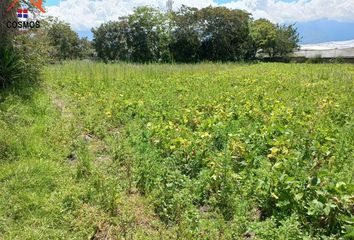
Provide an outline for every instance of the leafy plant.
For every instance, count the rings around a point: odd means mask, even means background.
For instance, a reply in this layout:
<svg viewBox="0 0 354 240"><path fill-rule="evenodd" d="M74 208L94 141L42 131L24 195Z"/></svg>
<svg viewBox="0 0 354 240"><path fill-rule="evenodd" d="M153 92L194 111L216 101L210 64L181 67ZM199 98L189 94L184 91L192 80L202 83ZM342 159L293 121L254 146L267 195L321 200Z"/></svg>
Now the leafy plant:
<svg viewBox="0 0 354 240"><path fill-rule="evenodd" d="M3 48L5 49L0 49L0 87L4 88L7 85L14 82L20 81L23 76L22 70L23 71L24 70L23 65L23 61L19 55L11 48Z"/></svg>

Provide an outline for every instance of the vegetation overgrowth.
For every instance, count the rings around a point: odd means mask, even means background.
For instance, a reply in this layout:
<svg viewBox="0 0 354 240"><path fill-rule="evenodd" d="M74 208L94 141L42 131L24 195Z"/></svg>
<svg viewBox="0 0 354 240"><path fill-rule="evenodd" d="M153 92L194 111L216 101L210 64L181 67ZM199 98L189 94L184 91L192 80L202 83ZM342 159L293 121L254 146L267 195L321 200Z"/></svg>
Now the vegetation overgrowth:
<svg viewBox="0 0 354 240"><path fill-rule="evenodd" d="M298 46L300 37L294 24L286 25L275 24L266 19L253 20L251 14L243 10L209 6L201 9L183 6L175 12L166 12L149 7L139 7L132 13L116 20L104 23L91 30L94 36L93 45L99 58L105 61L123 61L143 63L168 62L180 62L185 63L207 61L230 61L253 60L264 56L275 57L284 57L290 55Z"/></svg>
<svg viewBox="0 0 354 240"><path fill-rule="evenodd" d="M353 119L354 87L354 69L353 65L269 64L253 64L141 65L71 62L46 67L40 87L26 86L13 91L8 89L0 93L0 238L9 239L216 239L353 239L354 205L353 189L354 123Z"/></svg>
<svg viewBox="0 0 354 240"><path fill-rule="evenodd" d="M218 62L239 61L250 61L267 55L271 58L289 56L298 46L300 37L294 25L281 25L272 23L268 20L264 19L253 20L251 14L241 10L222 7L209 7L200 9L183 6L177 11L166 12L146 6L137 8L130 14L92 29L94 38L91 42L88 38L82 38L71 28L70 24L51 17L40 18L41 28L33 29L20 29L7 27L8 22L18 21L16 10L21 4L28 5L30 13L35 11L27 1L17 1L16 5L10 12L6 11L11 2L10 0L0 1L0 89L16 84L24 80L35 82L44 63L55 63L67 60L89 59L93 60L100 59L106 62L115 62L120 61L140 63L168 63L181 62L186 63L208 61ZM25 70L27 76L22 75Z"/></svg>

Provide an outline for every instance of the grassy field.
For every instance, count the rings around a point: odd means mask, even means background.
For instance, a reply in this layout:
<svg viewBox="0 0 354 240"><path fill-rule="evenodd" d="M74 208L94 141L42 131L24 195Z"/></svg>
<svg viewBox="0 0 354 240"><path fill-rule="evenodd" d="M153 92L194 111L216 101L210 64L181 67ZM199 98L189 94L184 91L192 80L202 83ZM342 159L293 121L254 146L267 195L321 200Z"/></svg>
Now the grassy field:
<svg viewBox="0 0 354 240"><path fill-rule="evenodd" d="M103 64L98 63L70 62L60 65L49 66L44 70L40 86L24 86L16 91L9 89L0 93L0 239L244 239L354 239L354 113L354 65L266 64L245 65L239 64L158 65Z"/></svg>

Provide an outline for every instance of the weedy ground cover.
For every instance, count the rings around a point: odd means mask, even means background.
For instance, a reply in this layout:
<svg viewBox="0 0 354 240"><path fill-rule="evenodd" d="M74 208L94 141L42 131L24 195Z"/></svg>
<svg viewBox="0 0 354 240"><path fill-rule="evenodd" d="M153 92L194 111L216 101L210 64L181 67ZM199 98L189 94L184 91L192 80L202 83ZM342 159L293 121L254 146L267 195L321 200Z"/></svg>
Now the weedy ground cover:
<svg viewBox="0 0 354 240"><path fill-rule="evenodd" d="M353 192L354 154L354 66L348 65L254 64L142 65L72 62L48 67L44 72L42 86L20 90L16 93L9 91L1 93L0 103L0 238L62 238L175 239L324 239L353 238L354 204Z"/></svg>

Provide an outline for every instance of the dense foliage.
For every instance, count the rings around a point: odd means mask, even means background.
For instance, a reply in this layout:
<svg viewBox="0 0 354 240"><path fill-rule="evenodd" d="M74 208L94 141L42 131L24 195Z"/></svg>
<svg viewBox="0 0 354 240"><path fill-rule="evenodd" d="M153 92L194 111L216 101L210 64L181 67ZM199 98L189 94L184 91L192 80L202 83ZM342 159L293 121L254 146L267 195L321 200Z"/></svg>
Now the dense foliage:
<svg viewBox="0 0 354 240"><path fill-rule="evenodd" d="M32 93L32 97L26 100L12 95L0 95L0 169L0 238L45 239L61 238L70 239L106 238L157 239L161 236L171 239L351 239L353 235L353 160L354 148L353 109L354 69L352 65L266 64L249 65L217 64L189 65L114 65L72 62L48 67L44 75L43 87Z"/></svg>
<svg viewBox="0 0 354 240"><path fill-rule="evenodd" d="M147 7L138 8L130 15L120 18L119 21L104 23L100 27L92 29L94 36L93 42L98 55L101 59L113 61L117 60L139 62L168 62L172 61L183 62L212 61L235 61L253 59L260 50L269 54L270 57L285 56L292 52L296 48L299 41L299 37L294 25L276 25L264 19L253 21L249 13L239 10L234 10L223 7L209 7L200 9L183 6L176 12L163 13L159 10Z"/></svg>
<svg viewBox="0 0 354 240"><path fill-rule="evenodd" d="M46 31L39 29L28 31L19 31L16 29L6 28L6 21L16 21L17 19L15 8L8 13L4 13L11 1L2 1L0 4L1 9L0 12L0 33L1 37L0 46L0 88L4 88L7 86L18 86L25 82L34 82L38 79L41 68L48 58L50 46L47 40L47 36Z"/></svg>
<svg viewBox="0 0 354 240"><path fill-rule="evenodd" d="M40 71L44 65L49 62L56 62L71 59L84 59L91 58L95 55L91 42L86 38L80 39L77 33L73 31L69 25L65 23L52 18L42 19L42 27L38 29L24 30L20 31L17 29L6 28L6 21L16 21L17 17L14 11L5 14L4 10L10 3L3 0L0 4L0 33L1 37L0 44L0 90L10 85L18 86L25 82L36 82L39 78Z"/></svg>
<svg viewBox="0 0 354 240"><path fill-rule="evenodd" d="M38 29L33 29L21 30L13 28L8 28L6 23L9 21L17 21L16 7L6 14L6 10L12 1L5 0L0 2L0 33L1 37L0 44L0 88L4 88L11 85L21 85L21 82L33 82L38 80L40 71L44 64L46 64L49 60L53 62L68 59L87 58L93 56L93 50L90 42L86 39L79 39L77 33L73 31L69 25L65 23L51 18L47 19L41 19L42 27ZM29 6L31 12L34 8ZM24 4L28 3L20 2Z"/></svg>
<svg viewBox="0 0 354 240"><path fill-rule="evenodd" d="M252 22L251 33L251 38L253 42L254 52L262 51L259 54L265 54L269 57L277 57L286 56L293 52L297 47L300 37L295 28L294 25L275 25L268 20L264 19L260 19Z"/></svg>
<svg viewBox="0 0 354 240"><path fill-rule="evenodd" d="M83 59L92 58L94 55L93 48L90 41L86 38L79 38L78 33L73 30L69 24L52 18L47 19L43 20L45 30L47 34L49 45L52 47L49 56L51 60L57 61L77 59Z"/></svg>
<svg viewBox="0 0 354 240"><path fill-rule="evenodd" d="M15 31L6 27L6 22L9 21L14 20L16 15L14 10L7 13L6 12L7 7L10 1L6 0L0 2L0 61L0 89L5 87L9 83L18 79L18 74L13 72L13 65L17 65L20 64L18 55L13 51L13 46L12 39L15 33Z"/></svg>
<svg viewBox="0 0 354 240"><path fill-rule="evenodd" d="M4 0L0 2L0 37L1 35L0 44L0 50L8 47L8 45L11 45L11 41L14 34L14 30L12 29L7 28L6 23L15 19L16 17L16 13L14 8L11 12L6 12L7 8L9 5L11 1L9 0Z"/></svg>
<svg viewBox="0 0 354 240"><path fill-rule="evenodd" d="M265 53L269 55L269 56L273 56L275 52L274 49L276 45L277 31L276 26L268 20L264 19L260 19L253 22L252 25L251 37L253 41L254 47L254 51L256 52L260 49Z"/></svg>
<svg viewBox="0 0 354 240"><path fill-rule="evenodd" d="M69 24L59 21L49 22L48 31L48 37L51 45L54 46L54 52L52 53L54 58L59 60L74 59L78 58L79 54L79 38L77 33L72 30Z"/></svg>
<svg viewBox="0 0 354 240"><path fill-rule="evenodd" d="M105 60L119 60L139 62L155 62L168 61L170 58L168 48L169 39L168 28L168 18L159 11L152 8L143 7L137 9L134 13L126 17L121 18L119 22L110 22L102 24L98 29L92 29L95 37L93 41L94 46L99 57Z"/></svg>

